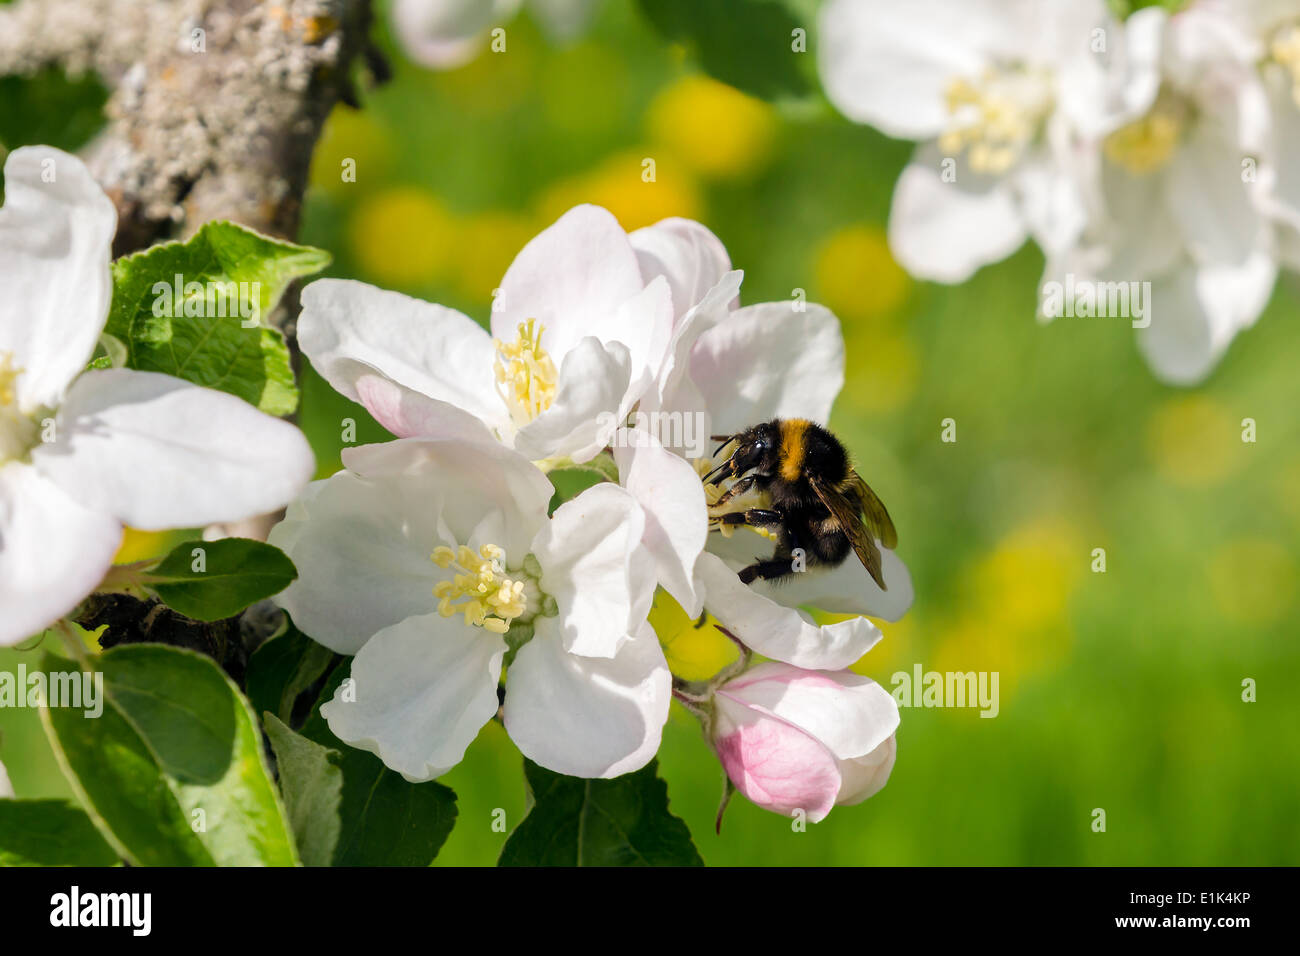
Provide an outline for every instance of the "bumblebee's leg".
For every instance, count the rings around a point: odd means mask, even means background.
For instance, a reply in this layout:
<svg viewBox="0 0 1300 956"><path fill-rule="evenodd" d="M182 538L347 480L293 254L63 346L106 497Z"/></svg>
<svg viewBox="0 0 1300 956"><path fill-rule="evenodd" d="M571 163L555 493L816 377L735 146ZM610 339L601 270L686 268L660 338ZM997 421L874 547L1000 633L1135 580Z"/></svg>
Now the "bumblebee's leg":
<svg viewBox="0 0 1300 956"><path fill-rule="evenodd" d="M756 579L776 580L795 573L793 559L788 555L783 557L779 556L757 562L742 569L738 573L740 580L747 585Z"/></svg>
<svg viewBox="0 0 1300 956"><path fill-rule="evenodd" d="M726 503L736 496L747 492L759 482L759 476L755 474L751 474L738 479L732 484L730 488L719 497L712 507L717 507Z"/></svg>
<svg viewBox="0 0 1300 956"><path fill-rule="evenodd" d="M782 526L784 519L780 511L769 509L752 508L742 512L732 512L710 517L710 524L716 527L721 525L736 526L747 526L759 528L770 528Z"/></svg>

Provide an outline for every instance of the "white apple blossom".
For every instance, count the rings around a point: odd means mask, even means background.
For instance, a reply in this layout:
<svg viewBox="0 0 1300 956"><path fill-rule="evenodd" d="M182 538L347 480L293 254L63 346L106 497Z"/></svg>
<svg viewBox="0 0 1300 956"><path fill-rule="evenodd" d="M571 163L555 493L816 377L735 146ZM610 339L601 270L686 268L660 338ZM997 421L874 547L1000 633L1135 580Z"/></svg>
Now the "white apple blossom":
<svg viewBox="0 0 1300 956"><path fill-rule="evenodd" d="M887 590L882 592L858 561L850 560L833 569L812 570L779 582L741 583L735 572L773 549L770 540L745 527L730 536L708 534L706 552L699 552L700 528L707 526L707 501L699 476L715 463L709 455L693 458L663 423L699 415L704 433L727 434L776 417L797 417L825 423L844 380L844 343L837 318L822 305L780 302L738 307L739 281L720 242L700 224L669 219L630 236L640 255L645 282L664 277L673 289L677 321L663 368L638 409L666 414L652 434L624 433L614 449L622 483L642 503L650 530L645 544L656 560L660 581L692 617L705 608L746 644L763 655L808 668L842 668L860 658L880 637L880 630L863 616L820 628L795 609L803 606L896 620L910 607L914 593L906 567L892 550L881 550Z"/></svg>
<svg viewBox="0 0 1300 956"><path fill-rule="evenodd" d="M1057 262L1057 269L1101 281L1150 281L1149 325L1139 330L1139 346L1159 379L1178 384L1197 383L1213 369L1236 334L1254 323L1270 298L1277 273L1276 229L1267 209L1267 190L1276 170L1288 164L1283 156L1274 158L1268 96L1257 66L1264 47L1217 4L1195 4L1172 16L1157 7L1137 12L1126 22L1125 41L1158 66L1158 83L1148 89L1144 106L1129 122L1096 142L1083 175L1091 212L1077 249Z"/></svg>
<svg viewBox="0 0 1300 956"><path fill-rule="evenodd" d="M282 507L302 489L315 467L309 447L296 427L261 413L238 398L160 374L122 369L85 371L107 319L111 293L111 243L117 223L114 207L77 158L48 147L13 150L5 162L5 202L0 214L0 524L0 646L15 644L67 615L103 578L119 545L124 523L144 530L194 526L241 519Z"/></svg>
<svg viewBox="0 0 1300 956"><path fill-rule="evenodd" d="M1300 150L1300 6L1290 0L1200 0L1196 7L1231 23L1230 29L1245 39L1240 42L1246 55L1257 61L1268 104L1269 141L1264 153L1264 167L1260 171L1264 207L1278 225L1278 255L1282 264L1289 269L1300 269L1300 165L1293 160Z"/></svg>
<svg viewBox="0 0 1300 956"><path fill-rule="evenodd" d="M525 5L525 0L394 0L392 15L396 36L408 56L422 65L435 69L451 69L468 63L480 52L491 29L506 23ZM526 0L530 11L548 33L558 42L570 41L583 30L591 19L597 0Z"/></svg>
<svg viewBox="0 0 1300 956"><path fill-rule="evenodd" d="M0 798L13 798L15 794L4 764L0 761Z"/></svg>
<svg viewBox="0 0 1300 956"><path fill-rule="evenodd" d="M889 222L889 239L894 256L912 274L947 283L963 282L981 266L1003 259L1032 236L1049 256L1071 246L1085 219L1083 200L1069 170L1072 135L1104 131L1133 108L1130 99L1142 96L1150 74L1124 61L1125 47L1107 42L1119 29L1102 0L950 0L829 0L819 16L819 67L828 97L848 118L871 125L892 137L923 142L897 182Z"/></svg>
<svg viewBox="0 0 1300 956"><path fill-rule="evenodd" d="M322 710L336 736L353 746L371 751L411 781L432 780L458 763L481 727L498 712L497 688L508 650L516 655L508 665L502 720L524 755L551 770L580 777L611 777L638 769L655 754L667 713L672 681L657 639L647 620L655 583L653 566L641 542L646 518L632 496L611 482L591 487L546 517L553 487L536 465L499 443L483 440L413 438L344 450L346 470L312 484L268 538L293 558L301 576L276 599L304 632L339 653L354 654L351 679Z"/></svg>
<svg viewBox="0 0 1300 956"><path fill-rule="evenodd" d="M528 243L510 266L497 292L491 318L491 334L460 312L350 280L320 279L304 288L298 331L300 345L315 367L339 392L365 405L381 424L400 437L427 434L493 435L535 461L562 456L585 462L602 451L618 424L657 377L672 333L674 303L666 279L643 282L636 252L612 214L598 207L579 205Z"/></svg>

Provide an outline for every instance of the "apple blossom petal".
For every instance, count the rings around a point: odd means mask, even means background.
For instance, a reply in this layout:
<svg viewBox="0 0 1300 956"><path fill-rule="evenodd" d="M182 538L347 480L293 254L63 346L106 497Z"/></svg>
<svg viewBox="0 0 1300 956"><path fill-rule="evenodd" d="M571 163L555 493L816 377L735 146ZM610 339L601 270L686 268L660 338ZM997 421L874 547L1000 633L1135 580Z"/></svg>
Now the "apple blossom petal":
<svg viewBox="0 0 1300 956"><path fill-rule="evenodd" d="M838 765L842 781L836 804L848 806L859 804L881 790L888 781L895 763L897 750L896 737L891 734L886 740L865 756L841 761Z"/></svg>
<svg viewBox="0 0 1300 956"><path fill-rule="evenodd" d="M722 696L717 696L714 744L726 773L739 791L752 802L765 809L791 817L800 810L814 823L824 819L834 805L842 783L837 760L831 752L812 736L792 725Z"/></svg>
<svg viewBox="0 0 1300 956"><path fill-rule="evenodd" d="M229 522L275 510L293 499L310 479L315 466L308 442L295 426L260 412L239 398L162 374L124 369L87 371L75 381L57 415L55 441L35 447L31 461L45 474L85 506L108 513L135 528L150 530Z"/></svg>
<svg viewBox="0 0 1300 956"><path fill-rule="evenodd" d="M352 382L359 401L382 426L399 438L414 437L458 438L474 441L493 441L497 440L480 419L456 406L434 399L374 372L363 372Z"/></svg>
<svg viewBox="0 0 1300 956"><path fill-rule="evenodd" d="M704 601L694 585L694 567L708 536L708 516L703 486L693 467L684 459L668 451L650 434L637 430L625 433L630 443L615 448L614 457L619 469L620 484L637 500L645 514L645 527L642 542L654 560L656 579L691 617L699 617Z"/></svg>
<svg viewBox="0 0 1300 956"><path fill-rule="evenodd" d="M86 509L29 465L11 462L0 467L0 608L0 647L16 644L40 631L71 611L101 582L121 541L122 525L108 514Z"/></svg>
<svg viewBox="0 0 1300 956"><path fill-rule="evenodd" d="M982 266L1004 259L1023 244L1028 233L1009 178L981 175L965 167L965 157L957 158L956 178L949 182L944 179L942 164L948 161L933 144L920 148L901 174L894 190L888 228L890 248L898 262L914 276L951 284L963 282Z"/></svg>
<svg viewBox="0 0 1300 956"><path fill-rule="evenodd" d="M749 585L752 589L778 603L790 607L808 606L834 613L864 614L890 621L898 621L913 604L914 592L909 570L893 550L881 548L881 570L888 590L882 591L859 561L852 555L833 568L815 567L777 582L755 581ZM772 551L771 541L748 529L738 529L729 539L717 533L710 536L707 550L721 557L735 572L753 562L755 555Z"/></svg>
<svg viewBox="0 0 1300 956"><path fill-rule="evenodd" d="M429 555L442 540L439 533L440 504L426 492L426 483L406 476L368 479L343 470L322 481L313 482L303 496L289 506L285 518L270 531L268 542L284 551L296 565L300 576L272 600L289 612L299 630L338 653L355 655L376 632L410 617L435 611L437 602L431 591L440 575Z"/></svg>
<svg viewBox="0 0 1300 956"><path fill-rule="evenodd" d="M1269 96L1272 119L1273 151L1277 159L1271 168L1272 182L1265 201L1268 212L1286 224L1285 228L1293 235L1300 230L1300 165L1290 159L1300 154L1300 107L1293 95L1294 87L1289 73L1278 64L1265 68L1264 78ZM1300 260L1293 259L1288 266L1293 269L1300 269Z"/></svg>
<svg viewBox="0 0 1300 956"><path fill-rule="evenodd" d="M4 764L0 762L0 799L13 798L15 794Z"/></svg>
<svg viewBox="0 0 1300 956"><path fill-rule="evenodd" d="M538 618L533 639L520 649L508 672L503 718L509 735L526 757L555 772L586 778L609 778L640 769L656 754L668 714L672 678L654 630L644 621L612 658L585 657L565 651L556 619Z"/></svg>
<svg viewBox="0 0 1300 956"><path fill-rule="evenodd" d="M496 349L488 333L473 320L454 310L353 280L319 279L304 287L297 331L299 345L314 367L337 391L355 401L362 401L355 382L365 375L378 375L434 399L460 408L483 421L489 427L500 427L508 421L507 411L497 392L494 371ZM512 328L508 340L516 338Z"/></svg>
<svg viewBox="0 0 1300 956"><path fill-rule="evenodd" d="M1052 34L1035 48L1055 48L1059 54L1044 63L1056 72L1055 88L1058 113L1079 136L1087 140L1097 139L1144 114L1154 102L1160 86L1160 58L1168 12L1160 7L1148 7L1134 12L1120 25L1109 15L1103 3L1057 0L1050 12L1045 9L1044 25ZM1112 43L1103 59L1093 49L1099 30L1108 38L1118 36L1122 42Z"/></svg>
<svg viewBox="0 0 1300 956"><path fill-rule="evenodd" d="M818 28L821 46L818 65L827 96L835 107L851 119L870 124L893 138L920 140L938 135L951 121L946 104L947 86L955 79L980 75L989 61L983 49L995 40L994 34L1007 18L991 15L989 4L976 0L955 4L941 0L912 0L901 4L883 0L830 0L821 10Z"/></svg>
<svg viewBox="0 0 1300 956"><path fill-rule="evenodd" d="M405 52L416 62L433 69L453 69L472 60L481 47L484 37L490 28L507 20L518 10L522 0L394 0L392 11L394 31Z"/></svg>
<svg viewBox="0 0 1300 956"><path fill-rule="evenodd" d="M873 680L849 671L810 671L777 662L763 662L751 668L721 687L718 694L796 726L819 741L839 759L859 758L873 751L894 733L899 723L898 705L890 693Z"/></svg>
<svg viewBox="0 0 1300 956"><path fill-rule="evenodd" d="M56 149L42 146L17 148L7 156L4 168L5 199L0 211L0 315L0 356L10 352L13 366L22 370L15 384L17 407L28 412L40 407L57 405L65 390L90 359L107 318L111 294L111 246L116 227L116 210L79 159Z"/></svg>
<svg viewBox="0 0 1300 956"><path fill-rule="evenodd" d="M1153 282L1150 297L1150 325L1139 331L1138 345L1158 378L1171 384L1188 385L1200 382L1211 372L1237 333L1253 324L1269 300L1277 274L1277 264L1266 252L1258 252L1239 267L1187 265Z"/></svg>
<svg viewBox="0 0 1300 956"><path fill-rule="evenodd" d="M628 238L637 255L643 279L646 285L662 275L670 285L675 323L679 322L731 269L730 258L721 241L705 226L692 220L672 217L629 233Z"/></svg>
<svg viewBox="0 0 1300 956"><path fill-rule="evenodd" d="M436 502L447 531L460 543L466 543L486 514L500 512L504 520L501 540L493 542L505 550L510 568L516 568L546 520L547 510L555 489L544 473L524 457L495 441L468 441L451 438L414 438L343 449L343 464L354 474L380 483L400 480L410 484L409 507L415 512L430 510Z"/></svg>
<svg viewBox="0 0 1300 956"><path fill-rule="evenodd" d="M649 612L655 586L653 560L641 545L645 527L645 514L630 493L611 483L596 484L558 507L533 543L532 552L542 566L539 588L554 598L559 608L558 625L566 651L592 657L613 658L628 634L636 633Z"/></svg>
<svg viewBox="0 0 1300 956"><path fill-rule="evenodd" d="M353 658L350 675L352 685L344 683L321 709L333 733L348 745L377 754L384 764L412 782L424 782L440 776L458 763L479 731L498 711L497 688L506 647L505 639L491 631L466 625L460 616L443 617L436 613L406 618L377 632Z"/></svg>
<svg viewBox="0 0 1300 956"><path fill-rule="evenodd" d="M567 456L576 462L589 461L604 449L626 415L626 398L631 377L631 360L627 349L619 342L603 343L594 337L586 337L566 354L559 371L559 383L551 406L514 434L514 447L525 457L534 460Z"/></svg>
<svg viewBox="0 0 1300 956"><path fill-rule="evenodd" d="M699 388L690 378L692 352L700 337L730 316L735 306L743 276L741 270L726 272L681 319L674 329L654 386L640 400L639 409L647 413L662 412L677 416L685 430L684 416L695 415L700 426L699 434L710 434L706 402ZM663 443L673 445L669 427L659 427L657 436ZM688 457L699 457L693 451Z"/></svg>
<svg viewBox="0 0 1300 956"><path fill-rule="evenodd" d="M845 355L843 338L838 319L824 307L810 303L797 312L792 302L775 302L742 307L701 335L692 354L690 376L708 404L712 430L723 435L777 417L800 417L823 423L829 417L831 406L843 385Z"/></svg>
<svg viewBox="0 0 1300 956"><path fill-rule="evenodd" d="M1265 242L1269 225L1251 198L1252 184L1242 183L1241 168L1242 153L1238 145L1219 138L1210 128L1213 124L1198 124L1188 141L1171 159L1165 184L1167 206L1181 231L1184 246L1196 262L1239 266Z"/></svg>
<svg viewBox="0 0 1300 956"><path fill-rule="evenodd" d="M608 342L617 337L608 334L607 323L627 301L639 295L644 287L635 252L613 214L592 204L572 208L526 245L508 268L495 301L491 321L492 335L504 341L514 341L518 324L534 318L544 329L541 343L558 365L583 337L594 336Z"/></svg>
<svg viewBox="0 0 1300 956"><path fill-rule="evenodd" d="M743 584L736 575L718 556L703 552L696 564L697 577L705 592L705 608L745 644L761 655L808 669L839 670L861 658L882 636L880 630L864 616L820 627L808 621L795 609L783 606Z"/></svg>

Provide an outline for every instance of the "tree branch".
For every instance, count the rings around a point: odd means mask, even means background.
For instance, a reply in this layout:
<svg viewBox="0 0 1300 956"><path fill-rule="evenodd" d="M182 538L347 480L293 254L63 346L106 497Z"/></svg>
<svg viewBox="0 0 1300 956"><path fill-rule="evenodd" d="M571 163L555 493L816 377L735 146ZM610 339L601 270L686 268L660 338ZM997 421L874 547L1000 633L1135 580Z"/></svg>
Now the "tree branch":
<svg viewBox="0 0 1300 956"><path fill-rule="evenodd" d="M114 251L118 256L163 238L188 235L209 219L230 219L275 236L295 237L313 149L327 115L340 99L355 103L351 75L358 57L369 58L370 0L20 0L0 9L0 73L28 73L53 63L72 73L96 71L111 88L107 128L85 152L92 171L118 207L119 225Z"/></svg>

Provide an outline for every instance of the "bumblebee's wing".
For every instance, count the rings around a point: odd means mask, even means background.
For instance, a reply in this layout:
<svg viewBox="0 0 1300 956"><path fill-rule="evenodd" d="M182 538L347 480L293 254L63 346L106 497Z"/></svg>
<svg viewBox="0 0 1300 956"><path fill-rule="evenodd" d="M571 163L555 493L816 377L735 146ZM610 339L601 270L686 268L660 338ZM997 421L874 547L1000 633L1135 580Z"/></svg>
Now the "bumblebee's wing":
<svg viewBox="0 0 1300 956"><path fill-rule="evenodd" d="M858 558L881 589L886 590L881 567L881 554L871 533L865 525L859 512L840 490L831 484L810 476L810 484L822 502L828 509L838 525L848 538Z"/></svg>
<svg viewBox="0 0 1300 956"><path fill-rule="evenodd" d="M897 533L892 521L883 503L856 471L850 471L849 479L861 500L866 524L873 537L881 541L885 548L894 549L897 545Z"/></svg>

